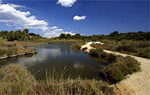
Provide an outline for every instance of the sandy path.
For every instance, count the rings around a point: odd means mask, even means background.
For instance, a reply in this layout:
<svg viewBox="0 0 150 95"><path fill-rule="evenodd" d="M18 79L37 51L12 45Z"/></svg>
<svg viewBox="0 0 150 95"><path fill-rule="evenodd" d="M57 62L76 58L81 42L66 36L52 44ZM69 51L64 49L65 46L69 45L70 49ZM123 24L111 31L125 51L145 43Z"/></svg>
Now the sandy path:
<svg viewBox="0 0 150 95"><path fill-rule="evenodd" d="M150 60L145 58L138 57L129 55L116 52L105 50L104 51L104 52L111 53L116 54L114 55L130 56L134 58L139 62L140 62L141 66L141 72L138 72L128 76L129 77L119 83L115 85L117 93L119 94L117 95L150 95ZM129 93L125 93L129 91L126 90L128 90L130 89L130 92ZM125 90L127 91L122 91ZM127 87L128 89L126 89Z"/></svg>
<svg viewBox="0 0 150 95"><path fill-rule="evenodd" d="M120 82L114 85L113 85L117 94L118 95L150 95L150 59L143 58L129 55L128 54L124 54L120 53L107 50L104 50L104 52L111 53L117 55L121 55L125 57L126 56L130 56L134 58L139 62L140 62L141 66L141 71L136 73L131 74L133 75L128 75L127 78ZM83 48L87 47L87 52L88 52L92 49L94 48L90 46L92 44L86 44L81 47Z"/></svg>
<svg viewBox="0 0 150 95"><path fill-rule="evenodd" d="M88 53L89 53L91 49L96 49L93 47L89 45L93 44L90 42L89 43L82 45L80 49L81 50L85 48L88 48L84 51Z"/></svg>

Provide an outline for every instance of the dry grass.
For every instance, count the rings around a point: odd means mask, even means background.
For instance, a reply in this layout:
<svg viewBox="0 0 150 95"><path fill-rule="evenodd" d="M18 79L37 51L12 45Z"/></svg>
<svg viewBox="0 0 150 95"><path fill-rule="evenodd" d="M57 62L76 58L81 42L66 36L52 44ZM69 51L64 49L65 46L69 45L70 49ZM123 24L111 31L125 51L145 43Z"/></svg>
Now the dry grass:
<svg viewBox="0 0 150 95"><path fill-rule="evenodd" d="M106 82L101 81L84 79L84 80L79 78L73 79L69 78L64 78L64 72L58 76L57 71L55 71L51 74L49 74L45 80L40 80L38 81L34 79L33 75L31 75L31 73L26 70L26 68L19 65L9 65L5 67L0 69L0 95L6 95L4 94L11 95L17 94L22 95L22 94L27 95L33 95L37 94L42 95L80 95L114 95L113 88L109 86Z"/></svg>
<svg viewBox="0 0 150 95"><path fill-rule="evenodd" d="M0 59L11 57L21 55L35 53L37 52L37 49L32 49L27 47L33 46L44 45L48 44L46 43L39 43L25 42L21 42L15 41L13 42L8 42L0 43L0 56L1 58Z"/></svg>
<svg viewBox="0 0 150 95"><path fill-rule="evenodd" d="M24 95L31 94L35 94L34 87L32 87L36 85L36 83L34 77L27 71L25 67L22 67L18 65L9 65L5 67L0 69L0 95L10 95L21 94L19 95L24 94Z"/></svg>

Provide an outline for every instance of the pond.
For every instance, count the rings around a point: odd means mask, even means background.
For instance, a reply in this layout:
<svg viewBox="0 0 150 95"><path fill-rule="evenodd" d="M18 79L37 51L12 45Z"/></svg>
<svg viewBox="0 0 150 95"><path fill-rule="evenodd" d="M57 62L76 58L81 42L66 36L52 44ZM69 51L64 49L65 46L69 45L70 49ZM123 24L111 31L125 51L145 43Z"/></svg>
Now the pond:
<svg viewBox="0 0 150 95"><path fill-rule="evenodd" d="M108 64L104 62L104 60L99 58L93 57L88 54L84 53L81 51L73 51L70 47L71 44L67 43L47 43L49 44L45 46L31 47L38 49L38 53L33 55L27 55L11 58L3 60L0 61L0 65L3 66L10 64L18 64L26 66L29 71L34 75L36 79L45 79L47 73L54 71L54 67L57 73L62 73L64 70L65 68L65 74L66 74L73 78L79 76L83 78L91 79L94 78L99 79L99 70L106 65Z"/></svg>

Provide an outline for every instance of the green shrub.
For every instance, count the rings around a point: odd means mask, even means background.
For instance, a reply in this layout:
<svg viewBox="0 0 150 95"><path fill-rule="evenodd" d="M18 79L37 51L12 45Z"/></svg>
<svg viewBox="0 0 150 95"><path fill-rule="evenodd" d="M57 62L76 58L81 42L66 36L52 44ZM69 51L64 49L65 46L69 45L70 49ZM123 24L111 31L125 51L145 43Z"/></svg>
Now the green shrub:
<svg viewBox="0 0 150 95"><path fill-rule="evenodd" d="M127 74L131 74L135 72L140 71L140 65L134 58L127 56L128 57L117 56L115 57L115 61L116 62L110 61L114 63L110 64L102 69L100 71L100 77L101 77L105 80L109 81L111 83L115 83L120 81L124 79L124 78Z"/></svg>
<svg viewBox="0 0 150 95"><path fill-rule="evenodd" d="M76 44L72 44L71 47L73 50L80 50L82 44L80 43L74 43Z"/></svg>
<svg viewBox="0 0 150 95"><path fill-rule="evenodd" d="M114 63L115 62L117 57L115 55L111 54L107 54L106 57L106 61L109 63Z"/></svg>
<svg viewBox="0 0 150 95"><path fill-rule="evenodd" d="M100 48L96 49L91 49L90 51L90 55L98 57L102 56L100 55L103 54L103 50Z"/></svg>
<svg viewBox="0 0 150 95"><path fill-rule="evenodd" d="M123 45L124 46L118 46L116 49L116 51L120 51L133 52L138 52L134 49L135 48L131 46L127 46Z"/></svg>

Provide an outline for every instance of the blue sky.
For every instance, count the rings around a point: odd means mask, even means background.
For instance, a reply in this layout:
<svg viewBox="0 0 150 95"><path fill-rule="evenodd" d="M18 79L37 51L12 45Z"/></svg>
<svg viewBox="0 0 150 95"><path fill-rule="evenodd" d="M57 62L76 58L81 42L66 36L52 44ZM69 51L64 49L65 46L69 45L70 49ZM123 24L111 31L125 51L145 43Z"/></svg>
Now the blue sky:
<svg viewBox="0 0 150 95"><path fill-rule="evenodd" d="M124 1L119 0L115 1L108 0L104 1L100 0L87 0L89 1L83 0L69 0L71 1L65 0L44 0L7 0L3 1L3 2L0 6L0 31L3 30L16 30L21 29L28 28L31 32L39 34L42 36L48 37L57 36L61 33L72 33L70 34L79 33L84 35L103 34L108 34L114 31L125 32L136 32L141 30L142 31L148 31L150 30L149 25L149 1L132 0Z"/></svg>

